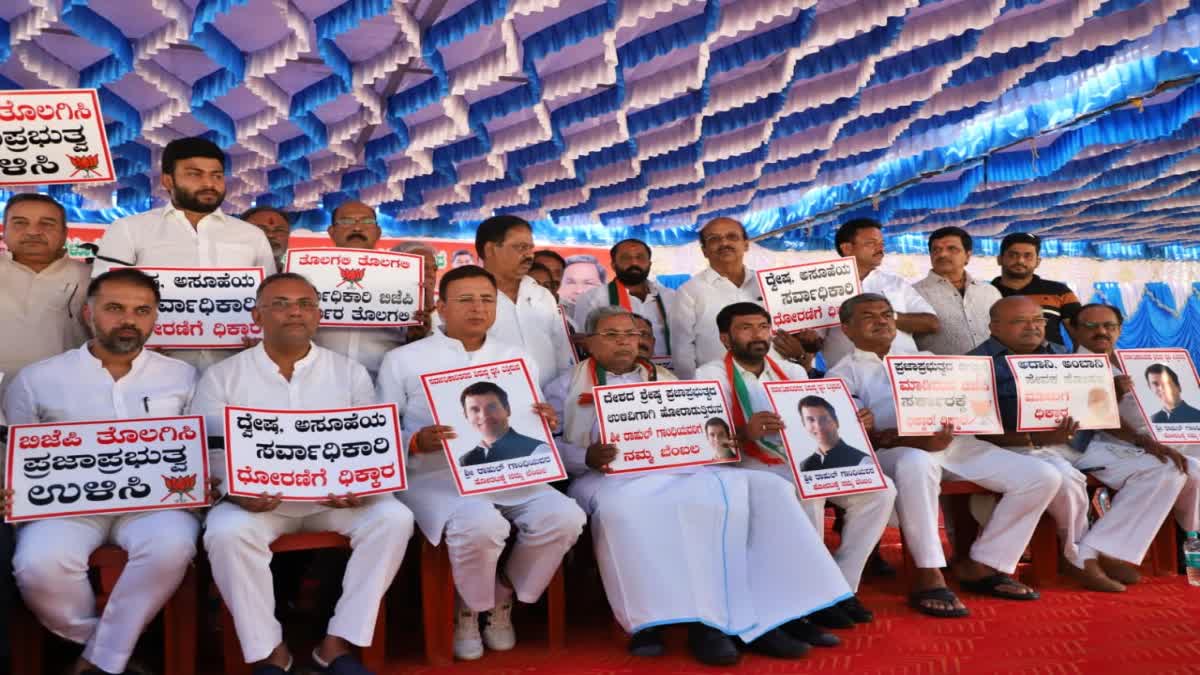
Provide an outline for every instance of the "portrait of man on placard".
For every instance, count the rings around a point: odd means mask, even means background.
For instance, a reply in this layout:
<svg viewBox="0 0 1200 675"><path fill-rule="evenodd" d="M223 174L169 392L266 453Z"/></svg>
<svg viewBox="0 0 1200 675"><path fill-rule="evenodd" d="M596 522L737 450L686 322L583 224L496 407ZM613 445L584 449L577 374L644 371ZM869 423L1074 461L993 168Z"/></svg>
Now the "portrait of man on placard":
<svg viewBox="0 0 1200 675"><path fill-rule="evenodd" d="M846 443L840 435L840 426L836 410L832 404L824 398L816 395L809 395L800 400L798 408L805 430L817 444L814 451L801 465L801 471L812 471L835 468L845 468L857 466L865 462L870 462L870 455Z"/></svg>
<svg viewBox="0 0 1200 675"><path fill-rule="evenodd" d="M1161 363L1155 363L1146 368L1144 378L1163 408L1151 415L1151 422L1155 424L1200 423L1200 411L1188 403L1183 399L1181 382L1178 375L1171 367Z"/></svg>
<svg viewBox="0 0 1200 675"><path fill-rule="evenodd" d="M713 455L716 460L727 460L736 458L734 444L728 423L720 417L712 417L705 423L705 430L706 436L713 451Z"/></svg>
<svg viewBox="0 0 1200 675"><path fill-rule="evenodd" d="M479 445L458 457L459 466L472 466L491 462L515 459L541 453L549 453L550 449L546 441L520 434L509 425L512 412L507 393L499 385L489 381L478 381L465 388L460 397L464 416L469 424L480 436Z"/></svg>

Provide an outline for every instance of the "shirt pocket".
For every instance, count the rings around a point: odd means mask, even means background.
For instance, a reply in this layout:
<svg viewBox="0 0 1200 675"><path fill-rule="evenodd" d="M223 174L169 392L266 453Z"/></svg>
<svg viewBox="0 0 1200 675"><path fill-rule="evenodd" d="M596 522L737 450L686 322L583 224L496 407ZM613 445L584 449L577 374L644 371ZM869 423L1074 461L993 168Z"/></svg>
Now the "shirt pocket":
<svg viewBox="0 0 1200 675"><path fill-rule="evenodd" d="M144 414L150 417L170 417L182 415L188 398L180 392L174 394L162 394L143 397L140 413Z"/></svg>

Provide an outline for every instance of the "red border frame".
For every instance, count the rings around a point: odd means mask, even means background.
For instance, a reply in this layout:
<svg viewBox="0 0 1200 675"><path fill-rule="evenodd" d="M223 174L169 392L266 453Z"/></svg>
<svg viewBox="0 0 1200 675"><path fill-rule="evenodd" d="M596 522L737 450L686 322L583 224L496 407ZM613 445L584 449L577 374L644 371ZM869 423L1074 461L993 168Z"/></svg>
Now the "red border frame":
<svg viewBox="0 0 1200 675"><path fill-rule="evenodd" d="M64 94L86 94L91 97L95 114L94 120L98 129L109 177L105 178L98 178L76 179L70 178L55 180L4 181L0 184L6 186L29 185L102 183L112 183L118 180L113 163L112 152L107 136L103 121L104 117L98 98L97 89L59 89L43 90L8 90L4 91L4 96L21 95Z"/></svg>
<svg viewBox="0 0 1200 675"><path fill-rule="evenodd" d="M856 415L855 420L862 432L879 478L883 484L876 487L840 491L821 494L805 495L803 487L803 482L800 477L801 472L797 470L797 464L786 433L781 433L796 488L803 499L817 499L887 490L887 480L878 461L876 452L865 427L857 416L859 410L845 382L840 378L824 378L818 379L783 381L770 381L762 383L775 413L782 416L776 403L772 390L788 386L814 384L836 384Z"/></svg>
<svg viewBox="0 0 1200 675"><path fill-rule="evenodd" d="M764 308L770 313L775 313L768 301L769 296L763 281L763 276L768 273L785 270L831 264L846 261L851 265L855 282L856 290L855 295L862 294L862 280L858 275L856 259L852 257L839 257L821 261L774 267L760 270L756 270L756 278L763 301ZM790 333L794 333L804 330L812 330L840 326L840 320L832 319L830 323L794 329L783 329Z"/></svg>
<svg viewBox="0 0 1200 675"><path fill-rule="evenodd" d="M398 409L395 403L365 405L342 408L293 410L267 409L244 406L225 406L223 415L225 447L224 451L227 475L226 482L228 495L255 498L262 496L263 491L250 493L234 490L235 477L230 449L231 426L230 421L231 411L244 411L261 413L300 414L317 414L350 412L390 408L395 431L395 443L396 460L399 467L400 488L384 488L352 493L356 496L365 496L403 491L408 488L406 470L403 454L402 434L398 417ZM288 502L306 503L326 501L328 496L310 497L292 497L284 496L281 501Z"/></svg>
<svg viewBox="0 0 1200 675"><path fill-rule="evenodd" d="M261 267L179 267L157 266L129 266L144 272L164 271L169 272L244 272L257 273L259 286L265 278L265 270ZM205 349L242 349L245 345L239 339L238 343L225 343L194 345L173 345L151 344L147 346L155 349L176 350ZM257 290L257 286L249 290L253 295Z"/></svg>
<svg viewBox="0 0 1200 675"><path fill-rule="evenodd" d="M340 255L353 254L373 254L404 257L417 261L417 268L418 284L417 291L419 298L424 299L424 257L415 254L373 249L354 249L331 247L318 247L312 248L289 249L285 260L284 271L302 274L304 269L310 269L319 266L310 266L296 270L291 269L293 253L311 253L316 252L335 253ZM374 328L405 327L422 325L420 321L413 320L406 322L378 323L328 322L320 321L319 327L348 327L369 329ZM419 302L418 312L423 304Z"/></svg>
<svg viewBox="0 0 1200 675"><path fill-rule="evenodd" d="M1113 400L1119 402L1116 396L1112 370L1106 355L1069 353L1071 354L1050 354L1006 355L1005 358L1013 375L1017 393L1017 426L1015 431L1021 433L1047 431L1052 431L1058 427L1054 424L1047 426L1029 427L1023 426L1022 403L1022 385L1013 366L1014 361L1024 359L1065 359L1069 358L1082 359L1102 359L1108 372L1107 384L1109 390L1113 395ZM1080 430L1096 430L1115 429L1120 427L1120 417L1118 409L1117 416L1117 426L1096 427L1079 425Z"/></svg>
<svg viewBox="0 0 1200 675"><path fill-rule="evenodd" d="M1179 348L1135 348L1133 349L1116 349L1115 353L1121 365L1122 370L1127 376L1129 372L1123 354L1128 353L1136 354L1141 353L1165 352L1182 354L1190 366L1196 382L1200 386L1200 374L1197 370L1189 352L1185 349ZM1134 395L1135 401L1154 439L1158 442L1170 445L1195 445L1200 444L1200 439L1189 441L1170 440L1159 438L1155 425L1150 420L1151 416L1147 413L1140 400L1136 395L1136 385L1130 393Z"/></svg>
<svg viewBox="0 0 1200 675"><path fill-rule="evenodd" d="M40 514L36 516L21 516L5 517L5 522L13 523L64 517L90 515L98 515L178 509L188 509L201 508L211 505L208 499L208 480L210 476L205 418L201 415L188 415L184 416L155 417L49 423L21 424L8 427L5 481L5 489L12 490L16 447L14 440L15 432L20 429L37 428L56 428L85 425L111 425L163 421L198 420L202 468L202 501L112 509L68 511L50 514Z"/></svg>
<svg viewBox="0 0 1200 675"><path fill-rule="evenodd" d="M955 431L953 435L996 435L1003 434L1003 424L999 409L994 364L991 356L939 355L931 356L909 355L889 355L885 356L884 363L892 389L892 395L897 421L897 433L901 436L933 436L937 432L924 432L910 433L900 428L902 417L899 404L899 393L891 363L896 361L907 360L979 360L986 359L991 376L993 396L993 410L999 427L994 430L972 431Z"/></svg>
<svg viewBox="0 0 1200 675"><path fill-rule="evenodd" d="M650 387L713 384L720 395L725 419L729 424L732 434L736 436L723 387L718 380L670 380L663 381L596 386L592 389L596 415L602 439L607 439L607 432L605 428L604 417L601 413L600 394L609 391ZM615 470L610 470L607 474L612 475L638 473L691 466L697 466L727 464L740 462L742 458L740 449L735 446L735 457L723 460L717 459L671 464L666 465Z"/></svg>
<svg viewBox="0 0 1200 675"><path fill-rule="evenodd" d="M567 477L558 448L553 440L553 434L544 418L540 418L547 444L550 448L559 473L555 476L537 480L491 488L464 491L459 474L460 469L447 441L443 440L443 449L460 495L465 496L510 490L514 488L558 481ZM464 371L471 371L502 366L506 364L517 363L521 366L522 374L528 384L534 403L543 402L530 376L529 369L523 358L517 358L478 364L471 366L427 373L420 376L423 389L435 425L442 425L429 386L429 378Z"/></svg>

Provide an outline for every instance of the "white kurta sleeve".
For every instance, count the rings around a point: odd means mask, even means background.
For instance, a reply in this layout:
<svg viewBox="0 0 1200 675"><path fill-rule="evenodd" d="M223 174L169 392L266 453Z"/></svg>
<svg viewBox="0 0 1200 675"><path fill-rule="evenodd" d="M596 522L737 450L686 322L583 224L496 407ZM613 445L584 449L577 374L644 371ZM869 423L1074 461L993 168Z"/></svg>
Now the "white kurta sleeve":
<svg viewBox="0 0 1200 675"><path fill-rule="evenodd" d="M137 247L129 232L127 221L123 219L116 221L109 225L105 232L97 243L98 250L92 266L91 274L93 278L123 263L134 265L138 263ZM103 258L113 259L111 261Z"/></svg>
<svg viewBox="0 0 1200 675"><path fill-rule="evenodd" d="M676 296L673 308L668 317L671 336L672 365L675 373L682 379L692 379L699 365L697 353L695 329L697 318L697 310L695 300L688 290L682 288Z"/></svg>
<svg viewBox="0 0 1200 675"><path fill-rule="evenodd" d="M31 381L27 370L18 373L4 393L3 400L3 415L11 425L40 423L41 420L38 415L36 399L31 386Z"/></svg>
<svg viewBox="0 0 1200 675"><path fill-rule="evenodd" d="M904 305L904 309L896 311L907 314L931 314L936 315L936 311L930 303L908 283L901 283L896 291L903 299Z"/></svg>
<svg viewBox="0 0 1200 675"><path fill-rule="evenodd" d="M268 276L279 271L277 260L274 255L269 241L264 234L257 239L256 245L254 266L261 266L264 270L264 274Z"/></svg>
<svg viewBox="0 0 1200 675"><path fill-rule="evenodd" d="M206 434L210 436L224 437L224 410L228 398L222 381L217 376L221 369L208 369L200 379L195 388L188 411L191 415L200 415L204 417ZM224 448L209 448L209 460L211 476L220 479L219 491L223 494L228 490L228 482L226 474L226 456Z"/></svg>
<svg viewBox="0 0 1200 675"><path fill-rule="evenodd" d="M351 375L351 400L353 406L373 405L381 400L376 397L375 387L366 368L360 364L355 363Z"/></svg>
<svg viewBox="0 0 1200 675"><path fill-rule="evenodd" d="M565 422L565 407L573 372L569 371L558 377L547 386L545 392L547 401L555 410L559 418L560 430L555 436L555 443L558 449L565 468L570 476L580 475L589 470L586 464L586 448L582 448L567 441L562 433Z"/></svg>

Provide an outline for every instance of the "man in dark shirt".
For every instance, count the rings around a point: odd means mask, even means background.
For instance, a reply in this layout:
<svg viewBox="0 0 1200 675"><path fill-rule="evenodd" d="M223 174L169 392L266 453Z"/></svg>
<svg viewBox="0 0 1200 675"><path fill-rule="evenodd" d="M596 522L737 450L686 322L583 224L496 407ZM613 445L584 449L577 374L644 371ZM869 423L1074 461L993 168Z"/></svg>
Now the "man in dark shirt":
<svg viewBox="0 0 1200 675"><path fill-rule="evenodd" d="M1061 329L1062 321L1072 316L1082 306L1072 290L1063 283L1044 279L1034 273L1040 262L1040 240L1037 236L1026 233L1012 233L1003 238L997 262L1001 269L1001 275L992 280L992 284L998 289L1003 297L1018 295L1029 296L1041 306L1046 320L1045 339L1059 345L1064 345Z"/></svg>
<svg viewBox="0 0 1200 675"><path fill-rule="evenodd" d="M463 390L460 399L464 409L464 414L470 423L482 436L480 444L458 458L459 465L464 467L498 461L514 459L551 451L545 441L522 435L509 427L510 408L507 393L497 385L488 381L478 381Z"/></svg>
<svg viewBox="0 0 1200 675"><path fill-rule="evenodd" d="M817 442L817 447L813 454L802 463L800 471L811 471L836 468L846 468L856 466L869 456L865 453L848 445L840 436L840 429L835 410L826 399L811 394L802 398L798 407L805 429Z"/></svg>
<svg viewBox="0 0 1200 675"><path fill-rule="evenodd" d="M1163 423L1200 423L1200 411L1190 405L1182 399L1180 382L1177 374L1169 367L1159 362L1148 367L1145 372L1147 382L1156 396L1163 403L1163 408L1151 415L1151 422L1156 424Z"/></svg>

